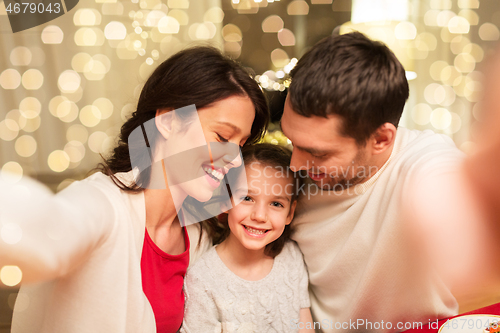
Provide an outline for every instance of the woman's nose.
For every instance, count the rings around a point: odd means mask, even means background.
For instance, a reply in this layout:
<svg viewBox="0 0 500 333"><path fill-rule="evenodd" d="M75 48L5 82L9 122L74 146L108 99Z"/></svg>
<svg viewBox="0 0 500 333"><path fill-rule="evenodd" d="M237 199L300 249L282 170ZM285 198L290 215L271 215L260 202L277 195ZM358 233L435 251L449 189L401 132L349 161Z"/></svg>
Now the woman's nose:
<svg viewBox="0 0 500 333"><path fill-rule="evenodd" d="M236 156L233 154L228 154L224 155L222 159L225 164L226 164L228 169L233 168L235 168L241 166L242 162L241 156L239 152L236 155Z"/></svg>

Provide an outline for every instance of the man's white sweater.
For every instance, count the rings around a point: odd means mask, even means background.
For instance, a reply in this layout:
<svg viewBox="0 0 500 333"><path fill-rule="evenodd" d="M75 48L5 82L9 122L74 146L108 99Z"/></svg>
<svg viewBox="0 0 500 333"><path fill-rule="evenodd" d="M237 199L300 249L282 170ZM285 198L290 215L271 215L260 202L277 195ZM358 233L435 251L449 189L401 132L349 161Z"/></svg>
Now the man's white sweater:
<svg viewBox="0 0 500 333"><path fill-rule="evenodd" d="M428 131L412 131L399 127L391 157L377 173L367 181L342 192L328 191L316 191L313 184L300 199L295 218L292 223L294 232L292 237L298 244L303 254L308 269L310 282L311 310L318 329L324 332L342 331L357 332L394 332L416 327L414 322L421 322L425 325L430 321L456 314L458 310L457 302L442 282L427 269L425 262L416 261L414 254L420 250L412 246L409 238L405 236L401 201L411 188L410 183L428 175L443 172L450 172L459 165L463 155L448 137Z"/></svg>

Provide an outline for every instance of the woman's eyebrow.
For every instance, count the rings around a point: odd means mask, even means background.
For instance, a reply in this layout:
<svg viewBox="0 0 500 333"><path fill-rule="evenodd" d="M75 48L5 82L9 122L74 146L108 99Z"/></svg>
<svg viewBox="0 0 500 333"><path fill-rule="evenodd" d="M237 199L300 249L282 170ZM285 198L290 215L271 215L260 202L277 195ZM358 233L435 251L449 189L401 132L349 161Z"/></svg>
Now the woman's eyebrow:
<svg viewBox="0 0 500 333"><path fill-rule="evenodd" d="M241 131L242 130L233 124L228 122L224 122L218 121L217 123L221 125L231 127L236 133L240 133Z"/></svg>

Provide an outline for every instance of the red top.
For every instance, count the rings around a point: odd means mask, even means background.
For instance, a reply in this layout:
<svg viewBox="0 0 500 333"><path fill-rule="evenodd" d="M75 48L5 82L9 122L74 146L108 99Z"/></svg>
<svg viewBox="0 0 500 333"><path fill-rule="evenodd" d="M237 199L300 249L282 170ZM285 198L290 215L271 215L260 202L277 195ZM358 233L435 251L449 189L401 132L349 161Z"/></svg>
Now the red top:
<svg viewBox="0 0 500 333"><path fill-rule="evenodd" d="M189 262L189 239L185 228L183 228L186 249L182 254L176 255L170 255L161 250L151 239L146 229L141 261L141 269L143 290L151 305L155 316L156 324L158 333L176 333L182 324L184 309L184 301L183 282Z"/></svg>

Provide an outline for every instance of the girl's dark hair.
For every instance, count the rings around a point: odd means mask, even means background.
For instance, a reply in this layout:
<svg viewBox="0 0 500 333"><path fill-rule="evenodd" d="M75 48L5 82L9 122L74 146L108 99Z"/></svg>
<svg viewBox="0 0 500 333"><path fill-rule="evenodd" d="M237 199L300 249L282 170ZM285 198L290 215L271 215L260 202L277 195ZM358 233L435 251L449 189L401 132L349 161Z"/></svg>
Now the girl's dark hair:
<svg viewBox="0 0 500 333"><path fill-rule="evenodd" d="M249 166L253 162L257 162L265 166L269 166L274 168L278 168L282 172L283 176L291 176L294 185L290 204L297 200L298 194L302 180L296 172L290 171L291 151L284 147L266 143L251 145L242 148L243 161L245 166ZM280 237L273 242L266 245L265 252L266 255L274 258L281 252L285 244L290 238L291 230L290 225L286 225L284 231ZM214 244L222 243L230 234L230 230L228 226L227 213L219 215L215 234L214 240Z"/></svg>
<svg viewBox="0 0 500 333"><path fill-rule="evenodd" d="M137 128L149 120L154 118L158 109L176 109L193 104L199 110L221 100L233 96L248 96L255 107L255 116L250 135L245 144L255 143L263 137L269 121L269 112L266 99L260 87L244 68L237 63L224 55L218 50L212 47L198 46L181 51L171 57L158 66L146 82L140 95L136 110L121 128L119 140L110 157L97 166L97 170L109 176L120 189L136 193L142 192L149 182L150 174L149 168L140 173L134 184L126 184L116 177L115 173L132 171L131 160L140 161L150 161L149 153L140 142L135 146L129 145L128 139L130 134ZM159 133L154 127L153 133L148 132L149 147L154 151L154 146Z"/></svg>

